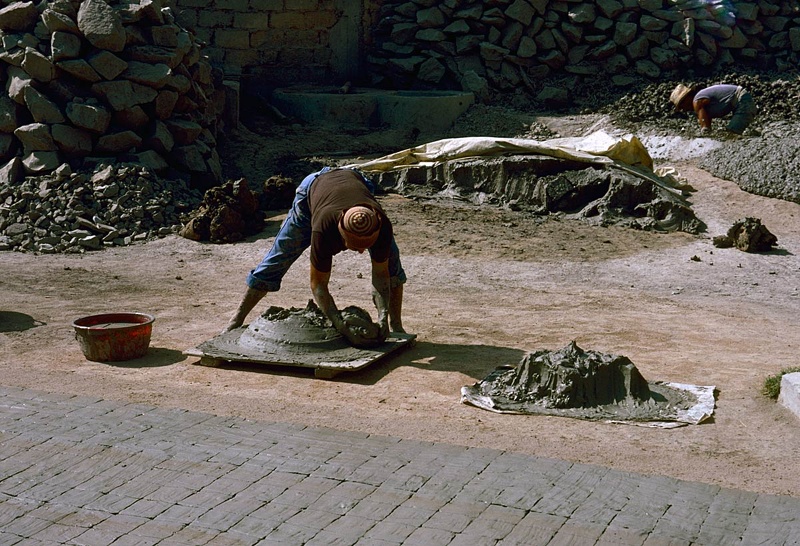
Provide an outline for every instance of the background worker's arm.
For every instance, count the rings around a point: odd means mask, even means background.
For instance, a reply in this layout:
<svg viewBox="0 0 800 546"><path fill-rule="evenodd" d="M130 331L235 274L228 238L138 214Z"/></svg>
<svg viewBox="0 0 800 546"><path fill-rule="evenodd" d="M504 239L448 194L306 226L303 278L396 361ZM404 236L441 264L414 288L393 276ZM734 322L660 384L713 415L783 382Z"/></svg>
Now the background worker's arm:
<svg viewBox="0 0 800 546"><path fill-rule="evenodd" d="M712 119L707 110L706 107L710 102L710 99L706 98L702 98L694 100L693 105L694 110L698 118L701 127L705 129L710 130L712 125Z"/></svg>

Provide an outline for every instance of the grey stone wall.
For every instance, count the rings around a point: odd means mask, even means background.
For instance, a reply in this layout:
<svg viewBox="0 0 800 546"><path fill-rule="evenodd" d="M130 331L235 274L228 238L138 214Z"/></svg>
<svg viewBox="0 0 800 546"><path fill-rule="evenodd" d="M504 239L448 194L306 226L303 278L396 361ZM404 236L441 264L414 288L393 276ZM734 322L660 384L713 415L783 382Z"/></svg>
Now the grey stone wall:
<svg viewBox="0 0 800 546"><path fill-rule="evenodd" d="M177 0L179 23L193 30L206 46L204 50L211 62L223 69L228 77L249 76L275 86L299 83L340 84L349 80L365 85L400 88L466 89L481 94L527 86L534 88L538 79L551 74L601 75L611 77L630 74L656 79L694 70L711 72L740 65L781 71L797 66L800 55L800 2L794 0L378 0Z"/></svg>
<svg viewBox="0 0 800 546"><path fill-rule="evenodd" d="M524 85L535 85L538 78L555 73L611 76L629 73L656 79L691 69L714 70L740 64L779 69L797 65L800 54L800 4L795 0L330 0L177 0L179 24L192 29L205 44L204 53L230 77L253 75L276 86L297 83L342 83L350 79L358 84L402 88L432 88L480 90L509 90Z"/></svg>
<svg viewBox="0 0 800 546"><path fill-rule="evenodd" d="M156 0L144 0L140 3L108 3L104 0L54 0L37 4L27 1L13 2L0 9L0 70L5 92L0 98L0 186L18 183L22 177L49 174L67 162L72 169L110 162L132 162L209 187L221 180L221 165L214 146L225 100L210 63L203 57L200 46L190 32L174 23L172 10Z"/></svg>
<svg viewBox="0 0 800 546"><path fill-rule="evenodd" d="M780 70L797 66L800 49L800 5L797 0L601 0L591 1L569 0L414 0L385 2L374 34L376 41L368 60L374 83L406 87L468 88L510 90L522 85L533 87L537 79L556 72L608 77L628 72L654 79L682 73L690 69L713 71L733 65L749 65Z"/></svg>

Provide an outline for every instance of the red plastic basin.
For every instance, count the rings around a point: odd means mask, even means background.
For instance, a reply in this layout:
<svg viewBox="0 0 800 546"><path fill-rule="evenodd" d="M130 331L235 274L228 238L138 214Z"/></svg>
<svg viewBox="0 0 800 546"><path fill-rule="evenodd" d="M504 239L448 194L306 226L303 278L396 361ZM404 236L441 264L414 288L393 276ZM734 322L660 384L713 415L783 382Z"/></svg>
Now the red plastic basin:
<svg viewBox="0 0 800 546"><path fill-rule="evenodd" d="M152 315L141 313L110 313L87 316L77 319L72 324L75 330L75 336L87 360L101 362L126 361L144 356L148 350L152 331L152 325L155 319Z"/></svg>

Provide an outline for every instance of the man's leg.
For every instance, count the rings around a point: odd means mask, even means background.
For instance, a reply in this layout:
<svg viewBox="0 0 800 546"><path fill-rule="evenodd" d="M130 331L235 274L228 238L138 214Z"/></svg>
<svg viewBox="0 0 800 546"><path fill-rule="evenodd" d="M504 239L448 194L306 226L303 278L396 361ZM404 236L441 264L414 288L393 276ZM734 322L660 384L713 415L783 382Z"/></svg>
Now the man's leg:
<svg viewBox="0 0 800 546"><path fill-rule="evenodd" d="M305 178L298 189L294 202L275 239L271 248L259 264L248 274L246 283L248 287L235 313L222 332L226 332L242 326L248 314L267 293L278 291L283 277L291 266L310 244L311 238L311 222L307 204L307 190L316 177L315 173Z"/></svg>
<svg viewBox="0 0 800 546"><path fill-rule="evenodd" d="M728 131L736 134L741 135L744 131L752 122L756 118L757 108L753 99L749 92L744 91L738 100L737 106L727 127Z"/></svg>
<svg viewBox="0 0 800 546"><path fill-rule="evenodd" d="M223 331L223 333L230 331L237 328L241 327L249 313L268 292L265 290L259 290L248 287L235 313Z"/></svg>

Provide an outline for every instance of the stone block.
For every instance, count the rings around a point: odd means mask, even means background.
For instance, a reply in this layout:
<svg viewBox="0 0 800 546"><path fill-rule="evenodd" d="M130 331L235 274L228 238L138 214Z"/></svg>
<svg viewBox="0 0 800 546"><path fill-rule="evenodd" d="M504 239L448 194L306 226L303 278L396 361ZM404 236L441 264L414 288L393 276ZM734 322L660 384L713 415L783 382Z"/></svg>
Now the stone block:
<svg viewBox="0 0 800 546"><path fill-rule="evenodd" d="M788 409L798 417L800 418L800 371L794 373L784 374L781 379L780 394L777 402Z"/></svg>

